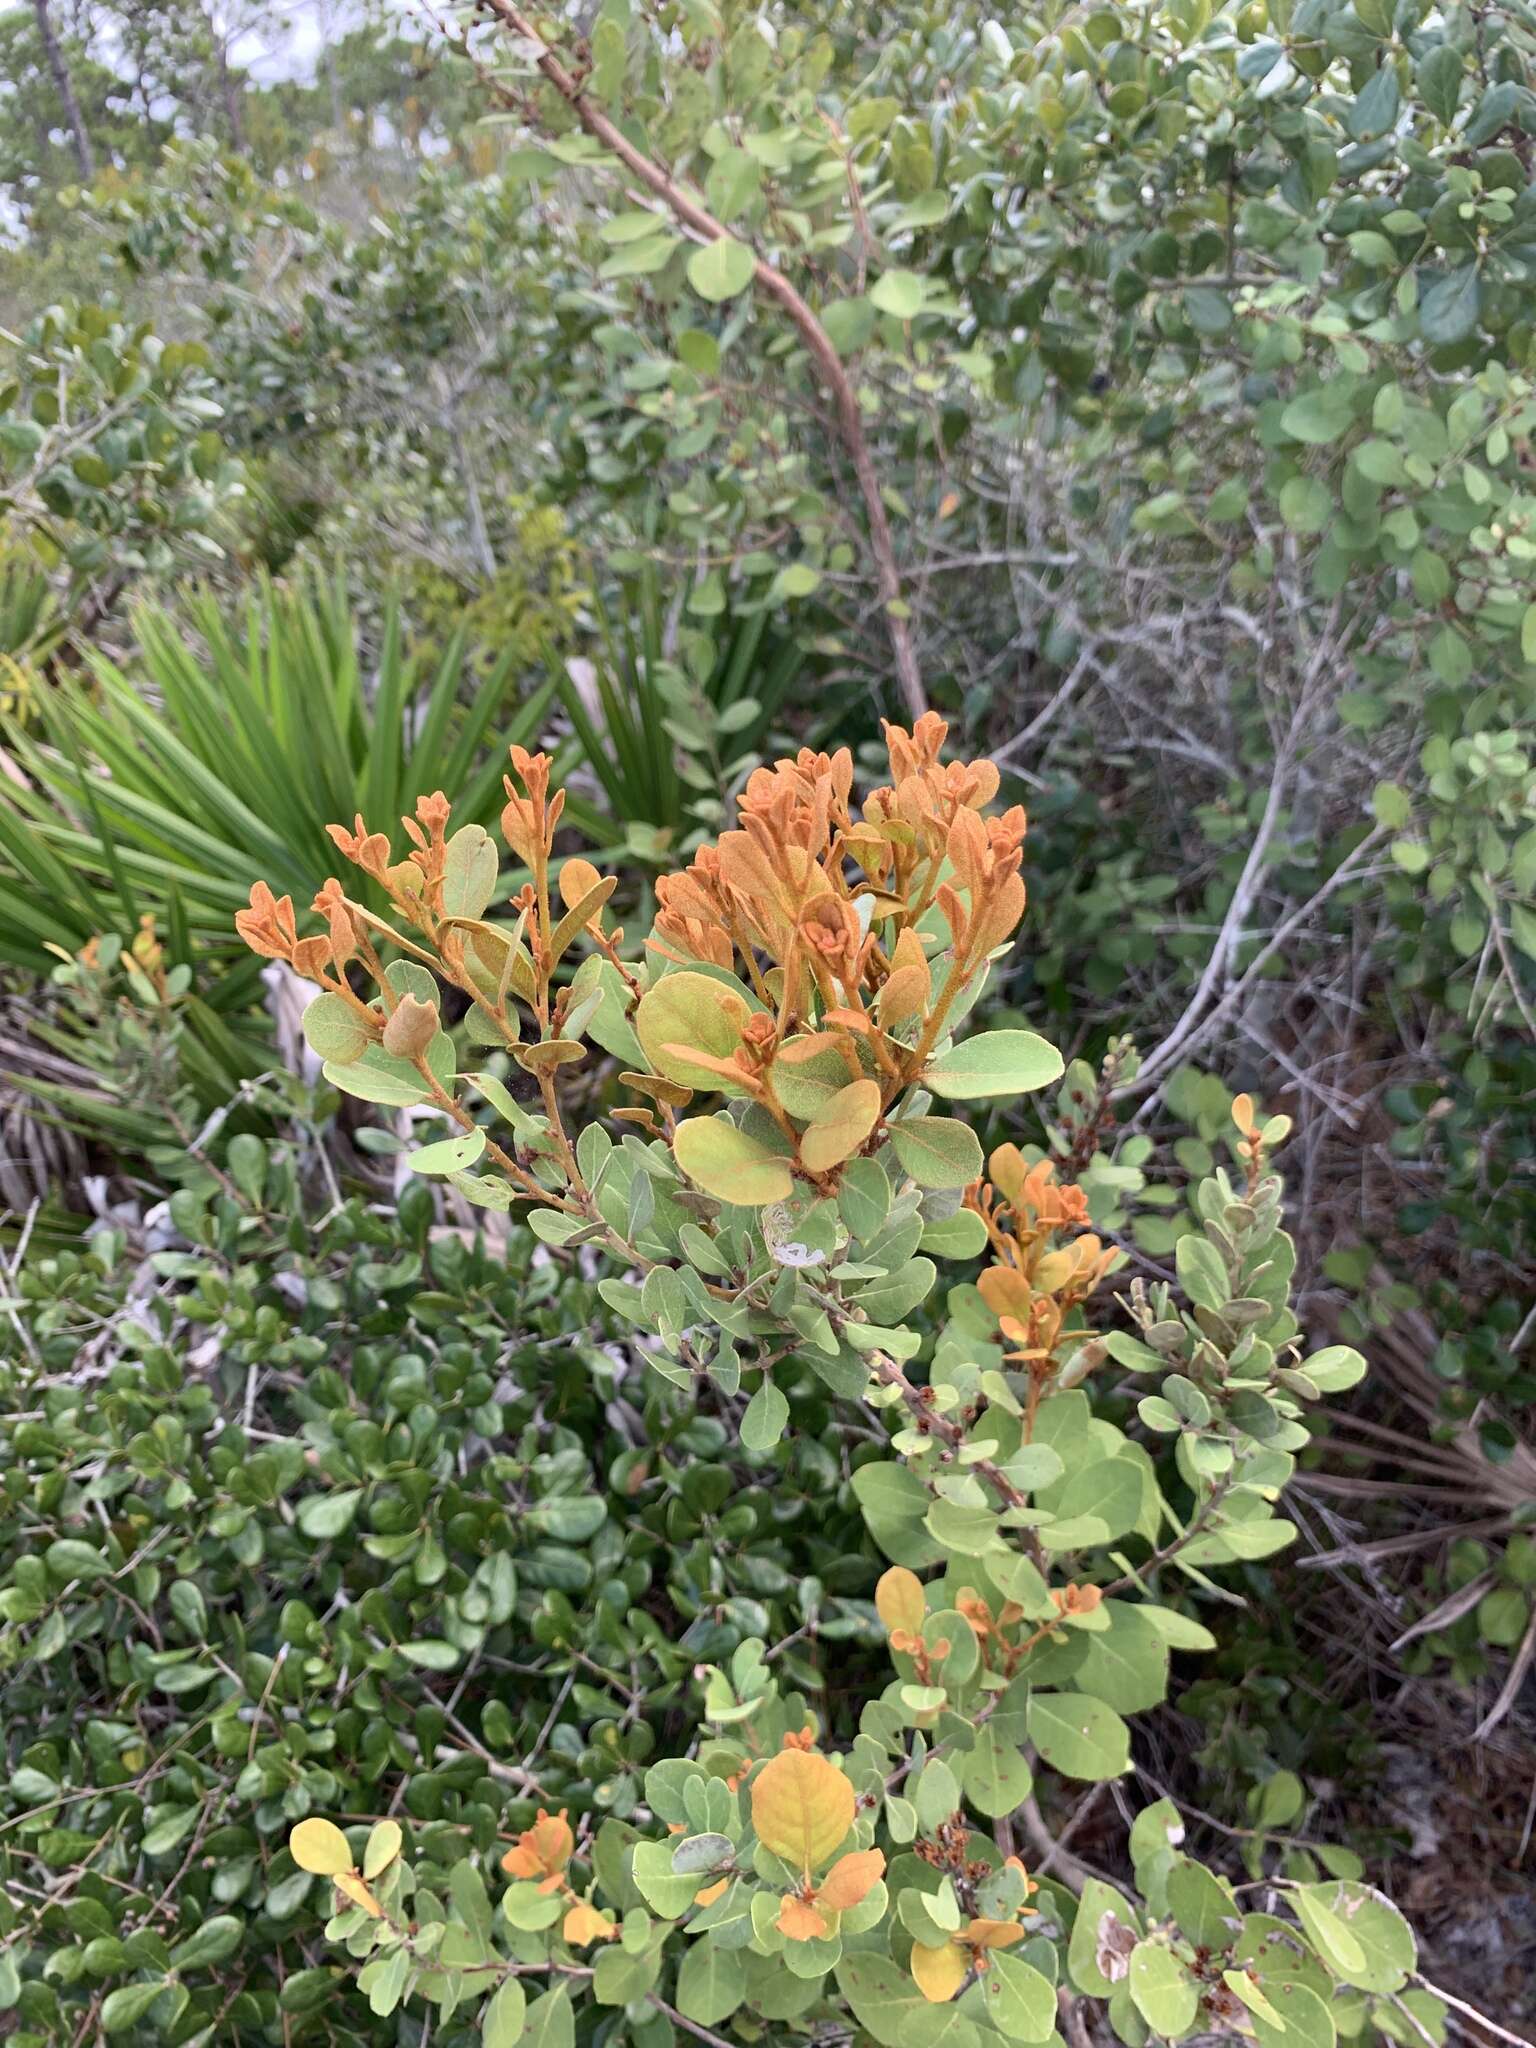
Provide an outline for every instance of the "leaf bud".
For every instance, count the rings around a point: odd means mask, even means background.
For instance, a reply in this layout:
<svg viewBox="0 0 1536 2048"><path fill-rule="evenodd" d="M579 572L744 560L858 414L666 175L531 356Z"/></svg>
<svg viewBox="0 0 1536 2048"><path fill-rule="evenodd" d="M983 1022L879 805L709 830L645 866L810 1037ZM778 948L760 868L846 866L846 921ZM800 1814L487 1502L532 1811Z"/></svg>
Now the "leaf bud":
<svg viewBox="0 0 1536 2048"><path fill-rule="evenodd" d="M405 993L400 998L384 1026L382 1040L384 1051L395 1057L412 1061L424 1054L440 1028L439 1012L436 1004Z"/></svg>

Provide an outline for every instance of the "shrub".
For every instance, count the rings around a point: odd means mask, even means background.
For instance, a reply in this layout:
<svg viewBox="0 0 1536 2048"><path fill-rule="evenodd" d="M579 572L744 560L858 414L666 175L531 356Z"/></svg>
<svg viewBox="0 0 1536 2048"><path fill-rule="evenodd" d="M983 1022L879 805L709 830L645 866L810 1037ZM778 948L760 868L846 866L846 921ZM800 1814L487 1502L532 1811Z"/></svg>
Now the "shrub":
<svg viewBox="0 0 1536 2048"><path fill-rule="evenodd" d="M58 569L75 597L95 592L92 617L108 607L126 583L221 557L214 529L243 488L238 464L229 456L215 423L221 420L208 351L199 343L167 342L146 323L132 324L114 310L72 301L46 307L20 335L0 334L0 492L8 522L47 568Z"/></svg>
<svg viewBox="0 0 1536 2048"><path fill-rule="evenodd" d="M368 1100L440 1109L450 1132L408 1155L412 1170L493 1211L527 1204L533 1233L579 1261L595 1249L609 1267L597 1289L662 1381L733 1425L742 1457L794 1446L804 1387L821 1381L852 1424L843 1452L849 1487L887 1564L875 1594L894 1674L841 1718L783 1679L765 1639L704 1670L699 1708L644 1779L644 1812L590 1830L548 1802L500 1861L512 1881L493 1910L478 1856L449 1831L425 1827L411 1857L393 1815L347 1833L316 1812L293 1829L288 1853L331 1892L329 1931L379 2015L413 1995L437 2005L440 2027L474 2009L484 2042L572 2041L577 1999L620 2010L639 2041L733 2023L740 2034L863 2032L884 2045L1053 2040L1058 2010L1100 2002L1127 2043L1217 2029L1307 2048L1347 2028L1438 2025L1440 2007L1416 1990L1413 1936L1346 1854L1285 1851L1259 1913L1191 1857L1166 1801L1138 1817L1129 1845L1139 1893L1027 1874L1013 1828L1037 1831L1036 1773L1096 1784L1130 1768L1129 1716L1164 1699L1172 1656L1214 1643L1195 1611L1214 1567L1272 1556L1295 1533L1275 1505L1309 1436L1304 1410L1365 1370L1345 1346L1306 1355L1287 1295L1293 1260L1270 1156L1287 1125L1234 1104L1233 1158L1203 1180L1171 1283L1131 1278L1113 1325L1087 1307L1124 1255L1089 1230L1086 1199L1046 1158L1002 1142L986 1162L973 1128L935 1103L1012 1100L1061 1076L1060 1056L1028 1030L960 1031L1024 912L1022 811L986 816L999 779L991 763L940 764L944 724L930 715L910 734L887 727L892 782L853 808L851 757L804 752L748 779L739 825L658 886L659 910L638 970L603 917L617 880L554 851L563 806L546 758L515 747L501 829L531 878L495 923L496 847L437 794L418 805L405 860L361 820L331 837L392 906L380 919L330 879L315 901L324 931L300 937L293 905L258 883L239 925L249 944L321 984L305 1030L335 1084ZM598 1120L572 1129L557 1081L596 1046L626 1066L618 1141ZM444 989L468 1007L464 1034L511 1064L459 1074ZM1122 1429L1088 1398L1113 1367L1147 1389ZM938 1285L937 1258L961 1266L930 1341L916 1315ZM1175 1443L1172 1498L1146 1445ZM146 2006L176 1987L147 1977Z"/></svg>
<svg viewBox="0 0 1536 2048"><path fill-rule="evenodd" d="M316 1811L359 1815L380 1804L478 1855L536 1818L536 1802L629 1818L699 1663L726 1663L752 1637L784 1644L776 1666L813 1694L878 1647L874 1563L844 1484L830 1404L803 1403L797 1444L731 1464L725 1424L619 1353L595 1285L563 1269L521 1228L491 1247L431 1228L427 1187L408 1188L396 1214L303 1191L313 1132L278 1145L243 1135L218 1146L206 1193L176 1192L147 1259L109 1229L82 1248L33 1253L8 1286L0 1391L0 1700L12 1766L0 1818L6 1903L0 1909L0 2028L25 2048L103 2027L114 2041L272 2040L317 2036L384 2043L396 2035L362 2006L339 2017L319 1943L324 1897L283 1847L288 1826Z"/></svg>
<svg viewBox="0 0 1536 2048"><path fill-rule="evenodd" d="M598 603L593 655L569 662L559 680L561 698L587 769L599 784L614 821L611 837L623 840L632 856L674 860L679 847L690 850L727 816L727 797L760 762L769 724L782 713L807 659L803 640L776 627L766 605L738 613L724 603L719 614L681 628L667 616L662 579L648 567L621 585L617 616Z"/></svg>

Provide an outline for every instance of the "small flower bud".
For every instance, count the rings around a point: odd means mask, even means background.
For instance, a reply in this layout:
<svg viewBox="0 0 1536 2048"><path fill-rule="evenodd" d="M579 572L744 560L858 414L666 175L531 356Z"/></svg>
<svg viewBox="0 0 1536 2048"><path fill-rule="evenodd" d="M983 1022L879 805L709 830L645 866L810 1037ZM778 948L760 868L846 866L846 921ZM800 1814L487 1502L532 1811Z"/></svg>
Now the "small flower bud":
<svg viewBox="0 0 1536 2048"><path fill-rule="evenodd" d="M384 1050L394 1057L410 1060L423 1055L432 1042L439 1028L439 1013L435 1003L405 993L399 1000L383 1029L382 1042Z"/></svg>
<svg viewBox="0 0 1536 2048"><path fill-rule="evenodd" d="M1107 1348L1100 1339L1091 1339L1077 1348L1072 1356L1062 1368L1058 1377L1058 1385L1061 1390L1068 1390L1081 1384L1109 1355Z"/></svg>

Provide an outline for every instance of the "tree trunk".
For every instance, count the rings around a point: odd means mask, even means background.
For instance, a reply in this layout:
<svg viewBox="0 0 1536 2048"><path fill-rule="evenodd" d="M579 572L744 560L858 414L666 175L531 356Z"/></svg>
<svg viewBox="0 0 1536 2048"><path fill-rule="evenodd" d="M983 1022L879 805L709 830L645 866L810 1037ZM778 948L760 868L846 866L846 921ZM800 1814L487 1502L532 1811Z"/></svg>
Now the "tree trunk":
<svg viewBox="0 0 1536 2048"><path fill-rule="evenodd" d="M210 6L206 15L214 52L219 92L228 127L231 147L236 153L245 154L245 145L241 84L230 64L229 57L230 34L222 28L215 11Z"/></svg>
<svg viewBox="0 0 1536 2048"><path fill-rule="evenodd" d="M33 0L41 44L72 135L76 157L82 180L88 182L94 177L94 157L91 144L62 47L54 30L49 11L49 0Z"/></svg>

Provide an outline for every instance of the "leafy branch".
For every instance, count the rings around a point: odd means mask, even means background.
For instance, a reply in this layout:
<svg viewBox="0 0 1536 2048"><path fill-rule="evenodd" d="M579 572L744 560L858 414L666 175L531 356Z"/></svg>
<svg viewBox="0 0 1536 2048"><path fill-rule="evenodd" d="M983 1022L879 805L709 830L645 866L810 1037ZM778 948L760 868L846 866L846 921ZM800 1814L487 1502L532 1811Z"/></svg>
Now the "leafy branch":
<svg viewBox="0 0 1536 2048"><path fill-rule="evenodd" d="M893 538L876 465L866 436L857 392L823 324L790 279L765 257L753 251L752 276L757 289L780 308L797 331L833 403L837 429L856 478L864 506L878 590L904 705L914 722L928 707L901 584ZM665 205L677 223L701 244L738 242L695 193L689 192L658 162L635 145L585 91L571 69L545 41L541 29L510 0L484 0L487 8L533 52L537 69L578 117L584 129ZM526 104L504 93L511 104Z"/></svg>

